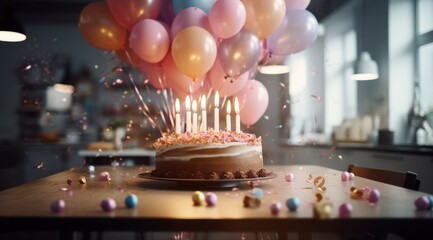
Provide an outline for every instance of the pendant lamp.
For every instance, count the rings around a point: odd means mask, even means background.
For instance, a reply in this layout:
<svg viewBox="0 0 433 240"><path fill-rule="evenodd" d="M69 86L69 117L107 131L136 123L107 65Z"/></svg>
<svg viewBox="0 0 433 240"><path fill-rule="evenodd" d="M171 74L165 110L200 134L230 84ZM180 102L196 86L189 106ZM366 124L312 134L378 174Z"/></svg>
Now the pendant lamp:
<svg viewBox="0 0 433 240"><path fill-rule="evenodd" d="M353 81L354 80L373 80L378 79L378 67L376 61L372 60L370 55L369 52L363 51L360 56L356 62L354 68L354 72L352 76Z"/></svg>
<svg viewBox="0 0 433 240"><path fill-rule="evenodd" d="M26 38L23 25L18 21L14 18L12 10L10 4L7 4L4 8L3 15L0 19L0 41L9 42L20 42L25 40Z"/></svg>

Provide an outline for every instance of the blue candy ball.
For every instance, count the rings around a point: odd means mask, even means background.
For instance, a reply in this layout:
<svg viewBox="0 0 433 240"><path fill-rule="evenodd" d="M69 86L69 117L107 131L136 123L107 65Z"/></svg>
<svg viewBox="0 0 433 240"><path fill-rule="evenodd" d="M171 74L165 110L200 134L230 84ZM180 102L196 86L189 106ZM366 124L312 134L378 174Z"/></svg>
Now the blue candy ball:
<svg viewBox="0 0 433 240"><path fill-rule="evenodd" d="M252 193L256 198L261 199L262 199L264 194L262 189L260 188L253 188L252 191Z"/></svg>
<svg viewBox="0 0 433 240"><path fill-rule="evenodd" d="M433 196L429 195L427 196L429 200L430 205L429 203L429 209L432 209L433 207Z"/></svg>
<svg viewBox="0 0 433 240"><path fill-rule="evenodd" d="M128 194L125 199L125 204L127 208L132 209L130 208L134 208L136 207L138 203L138 199L136 195L134 194Z"/></svg>
<svg viewBox="0 0 433 240"><path fill-rule="evenodd" d="M300 202L299 198L295 197L293 197L288 199L287 198L286 204L287 208L291 211L296 211L298 208L300 204Z"/></svg>

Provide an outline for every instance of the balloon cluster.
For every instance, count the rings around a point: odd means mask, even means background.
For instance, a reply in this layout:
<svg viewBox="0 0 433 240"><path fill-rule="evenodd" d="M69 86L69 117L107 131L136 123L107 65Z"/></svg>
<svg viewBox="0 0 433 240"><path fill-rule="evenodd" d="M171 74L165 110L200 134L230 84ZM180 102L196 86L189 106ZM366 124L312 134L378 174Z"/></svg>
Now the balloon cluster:
<svg viewBox="0 0 433 240"><path fill-rule="evenodd" d="M258 67L283 61L287 56L304 50L314 42L318 33L318 24L316 18L306 9L310 0L171 0L104 0L106 1L89 3L81 12L79 20L79 29L86 40L96 48L115 51L122 61L140 69L152 86L158 89L169 88L181 99L189 95L194 97L217 90L222 97L237 96L240 102L242 124L253 125L264 113L268 105L269 97L267 90L259 81L253 80Z"/></svg>

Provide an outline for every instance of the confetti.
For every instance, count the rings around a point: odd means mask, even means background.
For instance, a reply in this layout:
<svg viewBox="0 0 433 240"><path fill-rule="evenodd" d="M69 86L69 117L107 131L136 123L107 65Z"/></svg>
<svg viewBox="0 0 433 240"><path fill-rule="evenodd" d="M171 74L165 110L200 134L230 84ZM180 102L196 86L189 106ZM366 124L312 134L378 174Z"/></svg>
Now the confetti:
<svg viewBox="0 0 433 240"><path fill-rule="evenodd" d="M321 176L319 176L314 179L314 184L318 190L323 191L327 190L326 189L325 185L324 187L325 183L325 179Z"/></svg>
<svg viewBox="0 0 433 240"><path fill-rule="evenodd" d="M86 184L86 177L85 176L81 176L79 179L79 183L82 184Z"/></svg>
<svg viewBox="0 0 433 240"><path fill-rule="evenodd" d="M365 193L361 190L354 187L351 187L350 192L351 190L351 198L354 199L362 199L364 194Z"/></svg>
<svg viewBox="0 0 433 240"><path fill-rule="evenodd" d="M34 168L39 169L46 171L45 167L44 162L40 162L39 164L34 167Z"/></svg>
<svg viewBox="0 0 433 240"><path fill-rule="evenodd" d="M311 98L312 97L319 101L321 100L321 97L316 95L311 94Z"/></svg>
<svg viewBox="0 0 433 240"><path fill-rule="evenodd" d="M326 219L330 218L332 211L332 203L328 202L321 201L314 204L313 211L313 217L315 218L322 219Z"/></svg>

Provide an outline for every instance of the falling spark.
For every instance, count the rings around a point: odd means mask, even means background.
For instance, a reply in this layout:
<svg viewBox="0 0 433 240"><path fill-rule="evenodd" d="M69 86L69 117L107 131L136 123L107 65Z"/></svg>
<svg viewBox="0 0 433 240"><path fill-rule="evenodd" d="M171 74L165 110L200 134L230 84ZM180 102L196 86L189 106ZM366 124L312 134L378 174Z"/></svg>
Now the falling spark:
<svg viewBox="0 0 433 240"><path fill-rule="evenodd" d="M39 164L34 167L34 168L39 169L46 171L45 167L44 162L40 162Z"/></svg>
<svg viewBox="0 0 433 240"><path fill-rule="evenodd" d="M313 94L311 94L311 98L312 97L319 101L321 100L321 97Z"/></svg>

